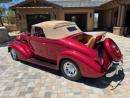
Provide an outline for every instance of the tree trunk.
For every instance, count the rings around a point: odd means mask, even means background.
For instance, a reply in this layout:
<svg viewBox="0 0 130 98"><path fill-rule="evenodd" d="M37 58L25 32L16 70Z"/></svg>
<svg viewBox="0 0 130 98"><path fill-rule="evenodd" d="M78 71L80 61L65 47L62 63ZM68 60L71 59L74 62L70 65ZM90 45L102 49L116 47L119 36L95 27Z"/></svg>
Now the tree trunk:
<svg viewBox="0 0 130 98"><path fill-rule="evenodd" d="M4 26L1 15L0 17L0 22L1 26Z"/></svg>

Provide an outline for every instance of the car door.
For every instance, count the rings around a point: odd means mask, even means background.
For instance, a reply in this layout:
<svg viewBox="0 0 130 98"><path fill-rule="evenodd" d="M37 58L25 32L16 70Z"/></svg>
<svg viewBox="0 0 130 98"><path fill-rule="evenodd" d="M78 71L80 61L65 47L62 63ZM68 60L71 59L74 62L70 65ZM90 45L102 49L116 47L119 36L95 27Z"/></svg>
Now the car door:
<svg viewBox="0 0 130 98"><path fill-rule="evenodd" d="M33 49L35 55L40 57L47 58L48 53L47 49L48 51L47 47L46 42L47 44L47 38L46 40L45 35L42 29L43 28L37 27L33 27L31 32L32 32L30 40L30 43Z"/></svg>

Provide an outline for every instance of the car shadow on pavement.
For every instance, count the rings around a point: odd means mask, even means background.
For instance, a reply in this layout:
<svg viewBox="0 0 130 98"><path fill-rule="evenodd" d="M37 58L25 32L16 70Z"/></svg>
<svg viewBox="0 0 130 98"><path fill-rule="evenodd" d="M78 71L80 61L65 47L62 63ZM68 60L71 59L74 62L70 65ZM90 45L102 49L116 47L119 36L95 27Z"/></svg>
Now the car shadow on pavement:
<svg viewBox="0 0 130 98"><path fill-rule="evenodd" d="M94 79L90 78L83 78L78 81L78 82L86 84L86 85L98 88L102 88L103 89L109 87L107 86L111 86L113 90L114 89L117 88L120 84L121 86L121 83L124 79L125 78L125 74L123 70L121 71L120 72L119 70L118 75L114 75L113 77L109 78L105 77L105 76L98 78ZM113 86L112 82L115 83L116 83L116 85L114 84Z"/></svg>
<svg viewBox="0 0 130 98"><path fill-rule="evenodd" d="M89 86L97 88L99 88L103 89L108 87L109 86L113 87L111 88L114 89L120 85L121 85L121 83L124 79L125 76L124 71L124 70L121 71L120 72L119 70L118 75L116 75L110 78L105 77L105 76L98 78L95 79L91 78L87 78L83 77L79 80L75 82L80 83L82 83ZM40 69L40 70L48 72L60 77L63 77L61 73L61 72L51 69L50 69L46 67L37 65L23 61L20 62L23 63L34 68ZM117 82L117 85L111 85L112 82L116 82L115 83Z"/></svg>
<svg viewBox="0 0 130 98"><path fill-rule="evenodd" d="M62 76L62 74L58 71L52 69L42 66L30 63L25 61L21 61L21 63L25 64L34 68L40 69L40 70L48 72L58 76Z"/></svg>

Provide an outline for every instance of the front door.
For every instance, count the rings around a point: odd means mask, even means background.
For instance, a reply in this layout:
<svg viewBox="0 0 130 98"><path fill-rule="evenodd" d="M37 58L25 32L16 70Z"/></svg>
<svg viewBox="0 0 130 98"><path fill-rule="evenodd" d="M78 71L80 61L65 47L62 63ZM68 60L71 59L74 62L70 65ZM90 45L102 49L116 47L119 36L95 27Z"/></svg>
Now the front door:
<svg viewBox="0 0 130 98"><path fill-rule="evenodd" d="M31 35L30 42L31 45L33 49L35 55L40 57L47 58L48 53L46 52L48 52L47 45L46 46L47 39L45 37L43 30L39 27L35 27L34 30Z"/></svg>

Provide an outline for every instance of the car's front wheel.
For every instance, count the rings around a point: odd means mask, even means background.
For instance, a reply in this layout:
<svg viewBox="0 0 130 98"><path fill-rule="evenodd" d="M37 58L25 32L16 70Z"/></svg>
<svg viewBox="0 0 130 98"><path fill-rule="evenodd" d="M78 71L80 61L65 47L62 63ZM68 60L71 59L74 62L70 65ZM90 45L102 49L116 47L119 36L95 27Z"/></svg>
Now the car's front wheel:
<svg viewBox="0 0 130 98"><path fill-rule="evenodd" d="M66 59L65 61L64 59L61 63L61 71L64 77L70 80L74 81L79 80L81 76L79 68L73 61Z"/></svg>
<svg viewBox="0 0 130 98"><path fill-rule="evenodd" d="M18 56L16 50L12 48L11 47L10 53L13 60L18 60Z"/></svg>

